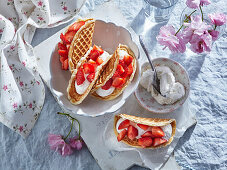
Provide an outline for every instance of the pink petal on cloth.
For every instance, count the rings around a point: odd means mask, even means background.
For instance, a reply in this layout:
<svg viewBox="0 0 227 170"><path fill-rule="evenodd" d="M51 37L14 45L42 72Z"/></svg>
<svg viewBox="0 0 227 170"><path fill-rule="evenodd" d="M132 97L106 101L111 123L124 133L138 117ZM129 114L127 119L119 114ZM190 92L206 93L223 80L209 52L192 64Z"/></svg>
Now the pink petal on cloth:
<svg viewBox="0 0 227 170"><path fill-rule="evenodd" d="M70 145L66 143L64 143L61 150L61 155L63 156L67 156L72 154L73 153L72 149Z"/></svg>
<svg viewBox="0 0 227 170"><path fill-rule="evenodd" d="M226 15L222 13L212 13L214 14L210 14L208 15L211 21L214 25L219 26L224 25L226 22Z"/></svg>
<svg viewBox="0 0 227 170"><path fill-rule="evenodd" d="M80 140L76 137L72 138L70 138L69 141L70 146L75 149L78 150L80 150L82 147L82 141Z"/></svg>
<svg viewBox="0 0 227 170"><path fill-rule="evenodd" d="M208 5L211 3L209 0L200 0L200 4L201 6Z"/></svg>
<svg viewBox="0 0 227 170"><path fill-rule="evenodd" d="M200 0L187 0L186 3L186 5L190 8L194 8L192 9L199 8L200 2Z"/></svg>
<svg viewBox="0 0 227 170"><path fill-rule="evenodd" d="M215 41L217 40L219 35L219 31L211 30L210 32L209 30L209 34L212 36L212 40Z"/></svg>
<svg viewBox="0 0 227 170"><path fill-rule="evenodd" d="M53 150L57 150L62 147L65 142L62 138L62 136L61 135L49 134L48 135L48 142L49 144L51 149Z"/></svg>

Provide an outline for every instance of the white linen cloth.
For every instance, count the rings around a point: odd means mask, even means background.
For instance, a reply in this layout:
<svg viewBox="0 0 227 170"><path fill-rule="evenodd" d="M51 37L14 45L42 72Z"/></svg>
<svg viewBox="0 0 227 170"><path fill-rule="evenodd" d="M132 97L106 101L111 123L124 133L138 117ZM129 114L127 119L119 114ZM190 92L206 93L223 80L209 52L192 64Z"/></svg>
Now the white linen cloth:
<svg viewBox="0 0 227 170"><path fill-rule="evenodd" d="M36 62L36 58L33 54L33 49L30 44L36 28L48 28L56 26L72 19L79 11L85 1L83 0L63 0L59 1L51 0L5 0L0 2L0 32L1 36L0 43L0 74L0 121L7 126L25 137L29 134L37 119L41 111L44 102L45 94L44 86L37 70Z"/></svg>

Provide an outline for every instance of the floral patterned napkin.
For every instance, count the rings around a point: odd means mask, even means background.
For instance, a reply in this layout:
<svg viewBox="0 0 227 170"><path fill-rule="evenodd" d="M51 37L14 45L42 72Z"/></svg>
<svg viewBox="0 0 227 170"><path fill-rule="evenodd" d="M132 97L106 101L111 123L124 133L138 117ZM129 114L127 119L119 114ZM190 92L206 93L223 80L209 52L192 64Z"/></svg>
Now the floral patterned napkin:
<svg viewBox="0 0 227 170"><path fill-rule="evenodd" d="M29 134L37 119L41 111L44 102L45 94L45 89L38 72L37 73L36 58L33 53L33 49L30 44L36 28L48 28L56 26L72 19L77 14L86 0L63 0L59 1L51 0L5 0L0 2L0 70L0 121L4 124L24 137L25 137Z"/></svg>

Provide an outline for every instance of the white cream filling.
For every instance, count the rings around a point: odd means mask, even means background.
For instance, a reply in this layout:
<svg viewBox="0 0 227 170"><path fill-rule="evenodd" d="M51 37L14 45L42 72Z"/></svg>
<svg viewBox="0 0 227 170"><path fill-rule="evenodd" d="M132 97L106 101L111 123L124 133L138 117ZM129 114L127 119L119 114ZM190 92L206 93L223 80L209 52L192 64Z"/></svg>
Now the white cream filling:
<svg viewBox="0 0 227 170"><path fill-rule="evenodd" d="M167 142L172 135L172 128L171 124L167 124L169 125L161 126L160 126L164 132L165 134L165 136L163 138L167 140ZM138 125L137 127L137 124L131 121L130 120L130 125L132 125L138 129L138 136L136 137L137 139L141 138L141 134L142 136L145 132L150 131L151 131L152 127L150 127L146 130L141 129ZM119 133L124 129L118 130L119 125L126 119L121 118L117 121L116 128L117 132Z"/></svg>
<svg viewBox="0 0 227 170"><path fill-rule="evenodd" d="M82 83L84 84L78 85L77 84L75 81L75 88L77 93L79 94L83 94L86 90L90 84L91 83L87 80L87 76L90 74L86 74L84 75L85 77L85 81ZM104 62L109 58L109 53L105 51L104 52L104 53L98 57L101 57ZM91 47L85 55L85 56L80 59L82 59L81 61L85 60L90 53L93 48ZM99 67L102 67L102 64L98 66L95 71L99 69ZM79 67L81 65L80 63Z"/></svg>
<svg viewBox="0 0 227 170"><path fill-rule="evenodd" d="M152 97L154 97L157 102L163 105L164 104L172 104L181 98L185 95L185 91L184 87L181 83L177 82L175 82L175 78L170 68L165 66L157 66L156 69L158 78L160 81L160 91L162 95L156 93L156 92L153 88L152 84L153 78L153 71L150 69L147 70L142 73L142 75L140 83L143 87L147 89L148 92L151 92ZM165 97L161 96L163 95L167 96Z"/></svg>
<svg viewBox="0 0 227 170"><path fill-rule="evenodd" d="M109 95L112 94L115 89L115 87L111 86L109 89L105 90L101 88L98 88L98 90L96 92L99 96L104 97Z"/></svg>
<svg viewBox="0 0 227 170"><path fill-rule="evenodd" d="M126 52L128 51L122 50L120 50L118 51L119 59L120 60L124 59L124 56L129 54Z"/></svg>

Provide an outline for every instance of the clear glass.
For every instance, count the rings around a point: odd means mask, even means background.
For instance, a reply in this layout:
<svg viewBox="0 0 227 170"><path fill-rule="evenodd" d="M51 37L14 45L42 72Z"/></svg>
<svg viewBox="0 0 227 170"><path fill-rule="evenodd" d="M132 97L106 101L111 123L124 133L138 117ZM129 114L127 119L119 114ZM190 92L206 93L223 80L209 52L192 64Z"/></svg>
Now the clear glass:
<svg viewBox="0 0 227 170"><path fill-rule="evenodd" d="M170 17L175 5L178 1L179 0L144 0L145 6L146 15L153 20L154 18L155 22L163 22L168 21Z"/></svg>

